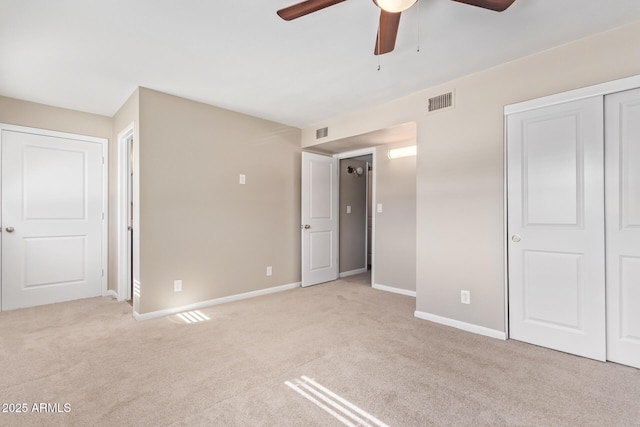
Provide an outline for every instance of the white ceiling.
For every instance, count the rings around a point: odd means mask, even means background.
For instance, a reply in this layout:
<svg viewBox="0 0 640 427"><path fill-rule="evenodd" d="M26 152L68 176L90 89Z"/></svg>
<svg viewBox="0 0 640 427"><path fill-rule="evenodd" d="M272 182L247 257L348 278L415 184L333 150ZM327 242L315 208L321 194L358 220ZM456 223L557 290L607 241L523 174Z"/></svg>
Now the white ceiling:
<svg viewBox="0 0 640 427"><path fill-rule="evenodd" d="M275 12L297 0L0 0L0 95L112 116L138 85L302 128L332 117L397 98L425 88L579 38L640 20L640 0L517 0L506 12L498 13L447 0L420 0L419 14L416 6L403 13L395 52L377 58L373 53L379 11L371 0L350 0L290 22L282 21Z"/></svg>

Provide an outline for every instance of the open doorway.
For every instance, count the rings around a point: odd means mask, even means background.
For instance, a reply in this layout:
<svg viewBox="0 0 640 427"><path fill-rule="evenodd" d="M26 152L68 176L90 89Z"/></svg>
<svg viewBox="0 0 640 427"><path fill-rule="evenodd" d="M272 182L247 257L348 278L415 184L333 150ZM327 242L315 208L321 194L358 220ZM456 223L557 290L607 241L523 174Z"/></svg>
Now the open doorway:
<svg viewBox="0 0 640 427"><path fill-rule="evenodd" d="M355 157L341 159L339 163L340 172L339 209L339 273L341 278L358 275L370 274L372 266L372 247L371 243L372 235L372 190L373 154L368 154Z"/></svg>
<svg viewBox="0 0 640 427"><path fill-rule="evenodd" d="M117 227L118 272L117 293L119 301L129 301L133 306L134 286L134 211L135 213L134 180L135 162L134 153L135 149L134 132L134 127L132 123L118 135L118 204Z"/></svg>
<svg viewBox="0 0 640 427"><path fill-rule="evenodd" d="M354 278L360 269L371 273L369 282L372 288L415 297L416 247L416 163L415 150L407 157L390 156L392 150L416 146L417 128L415 123L411 122L351 137L332 140L306 148L303 153L302 182L302 287L323 282L319 281L312 283L306 279L312 253L326 256L316 256L318 266L335 265L334 276L326 281L354 274ZM367 230L364 235L367 242L367 257L365 262L365 246L354 242L356 259L364 261L359 265L348 265L340 261L340 251L344 251L345 237L345 225L339 226L338 221L345 218L348 202L339 203L341 162L343 176L349 159L362 159L371 155L371 171L366 171L369 177L367 205L371 206L366 219ZM315 196L317 201L326 200L325 204L314 203L325 208L320 214L336 219L335 230L321 235L322 231L309 222L310 202L314 193L305 183L305 177L309 182L311 167L304 161L305 155L323 158L322 165L317 167L314 182L337 182L335 189L327 183L326 188ZM309 244L312 232L321 237L316 239L317 246L313 252ZM333 250L323 250L322 243L333 244L334 240L338 242ZM328 197L336 192L335 202L329 203ZM351 174L344 179L358 180ZM342 237L343 249L338 248ZM351 164L355 172L358 166ZM351 204L351 215L355 215ZM362 230L362 226L356 226L358 230Z"/></svg>

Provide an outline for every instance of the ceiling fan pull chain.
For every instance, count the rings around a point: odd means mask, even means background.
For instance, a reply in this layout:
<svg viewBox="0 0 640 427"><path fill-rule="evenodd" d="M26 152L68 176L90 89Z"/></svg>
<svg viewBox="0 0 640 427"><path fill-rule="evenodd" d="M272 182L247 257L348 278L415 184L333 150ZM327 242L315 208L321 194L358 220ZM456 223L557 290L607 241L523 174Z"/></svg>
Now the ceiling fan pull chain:
<svg viewBox="0 0 640 427"><path fill-rule="evenodd" d="M418 36L418 40L417 51L419 54L420 50L421 35L420 16L420 0L418 0L417 3L417 18Z"/></svg>
<svg viewBox="0 0 640 427"><path fill-rule="evenodd" d="M381 68L380 63L380 26L378 26L377 30L376 49L378 64L377 71L380 71Z"/></svg>

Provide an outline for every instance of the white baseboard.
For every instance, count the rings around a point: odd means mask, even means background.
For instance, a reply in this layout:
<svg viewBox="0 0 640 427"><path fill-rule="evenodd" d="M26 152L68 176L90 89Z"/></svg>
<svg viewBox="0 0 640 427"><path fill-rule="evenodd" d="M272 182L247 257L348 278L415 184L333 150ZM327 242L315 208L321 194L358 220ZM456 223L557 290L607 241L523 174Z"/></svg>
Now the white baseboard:
<svg viewBox="0 0 640 427"><path fill-rule="evenodd" d="M116 291L112 290L107 290L107 292L103 295L106 296L110 296L116 298L114 299L118 299L118 295Z"/></svg>
<svg viewBox="0 0 640 427"><path fill-rule="evenodd" d="M178 307L161 310L140 314L135 311L134 310L133 315L136 320L147 320L166 316L187 311L190 311L221 304L275 293L300 287L301 283L297 282L295 283L289 284L238 294L200 302Z"/></svg>
<svg viewBox="0 0 640 427"><path fill-rule="evenodd" d="M466 331L502 340L506 340L506 333L501 331L496 330L468 323L420 311L415 311L414 316L417 318L452 327Z"/></svg>
<svg viewBox="0 0 640 427"><path fill-rule="evenodd" d="M394 287L383 285L378 284L374 284L371 286L375 289L399 294L416 298L416 291L412 291Z"/></svg>
<svg viewBox="0 0 640 427"><path fill-rule="evenodd" d="M342 278L351 276L359 274L365 273L368 271L366 267L364 268L359 269L343 272L339 273L339 278Z"/></svg>

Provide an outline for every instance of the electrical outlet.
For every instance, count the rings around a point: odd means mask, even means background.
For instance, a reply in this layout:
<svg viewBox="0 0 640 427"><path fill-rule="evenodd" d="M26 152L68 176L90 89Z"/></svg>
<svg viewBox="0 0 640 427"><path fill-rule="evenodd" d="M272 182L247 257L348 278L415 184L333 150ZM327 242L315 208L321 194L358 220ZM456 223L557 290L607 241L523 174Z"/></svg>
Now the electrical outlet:
<svg viewBox="0 0 640 427"><path fill-rule="evenodd" d="M272 266L267 266L266 269L266 276L272 276Z"/></svg>
<svg viewBox="0 0 640 427"><path fill-rule="evenodd" d="M461 303L464 304L470 304L470 291L466 290L461 290Z"/></svg>
<svg viewBox="0 0 640 427"><path fill-rule="evenodd" d="M182 290L182 280L174 280L174 292L181 292Z"/></svg>

